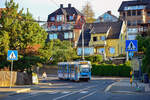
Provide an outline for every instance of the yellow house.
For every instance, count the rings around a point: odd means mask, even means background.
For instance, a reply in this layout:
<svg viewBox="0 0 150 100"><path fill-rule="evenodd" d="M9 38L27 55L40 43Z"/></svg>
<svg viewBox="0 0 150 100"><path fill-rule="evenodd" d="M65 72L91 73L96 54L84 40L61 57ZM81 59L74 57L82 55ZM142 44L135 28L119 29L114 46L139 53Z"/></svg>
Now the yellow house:
<svg viewBox="0 0 150 100"><path fill-rule="evenodd" d="M126 26L125 22L120 21L118 22L109 22L93 23L92 26L93 26L90 32L91 33L91 37L89 43L89 47L93 47L94 49L94 54L100 54L104 56L104 58L106 58L118 56L121 54L125 54L125 48L126 32Z"/></svg>

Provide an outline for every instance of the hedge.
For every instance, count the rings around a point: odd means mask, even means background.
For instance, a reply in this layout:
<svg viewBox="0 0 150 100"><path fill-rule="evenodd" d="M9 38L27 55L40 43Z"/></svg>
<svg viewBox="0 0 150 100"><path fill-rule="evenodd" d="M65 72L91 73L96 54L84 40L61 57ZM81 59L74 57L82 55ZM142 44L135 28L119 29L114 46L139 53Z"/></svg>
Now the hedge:
<svg viewBox="0 0 150 100"><path fill-rule="evenodd" d="M114 64L97 64L99 65L94 64L93 66L92 64L92 75L101 76L114 76L125 77L129 77L130 75L131 67L125 64L116 65Z"/></svg>

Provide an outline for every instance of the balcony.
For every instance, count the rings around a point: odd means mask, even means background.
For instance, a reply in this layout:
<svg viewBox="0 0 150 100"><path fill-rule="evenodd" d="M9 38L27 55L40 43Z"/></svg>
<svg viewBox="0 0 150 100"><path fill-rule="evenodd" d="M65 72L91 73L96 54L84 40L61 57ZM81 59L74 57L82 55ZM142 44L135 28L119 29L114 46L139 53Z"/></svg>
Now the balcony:
<svg viewBox="0 0 150 100"><path fill-rule="evenodd" d="M95 46L93 47L102 46L106 46L106 41L99 40L101 41L90 41L89 46Z"/></svg>

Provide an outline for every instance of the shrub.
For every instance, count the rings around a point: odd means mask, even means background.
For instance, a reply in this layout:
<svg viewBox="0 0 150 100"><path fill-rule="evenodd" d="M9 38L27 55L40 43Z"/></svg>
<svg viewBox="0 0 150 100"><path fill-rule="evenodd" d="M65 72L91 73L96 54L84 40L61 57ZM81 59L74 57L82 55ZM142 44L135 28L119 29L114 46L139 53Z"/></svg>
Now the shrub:
<svg viewBox="0 0 150 100"><path fill-rule="evenodd" d="M85 60L91 61L93 63L99 63L103 61L103 56L101 55L91 55L93 56L89 56L85 57Z"/></svg>
<svg viewBox="0 0 150 100"><path fill-rule="evenodd" d="M93 65L92 66L92 73L93 75L102 76L116 76L125 77L129 77L131 69L131 67L126 65L127 64L114 65L116 64L96 64L98 65L95 64Z"/></svg>

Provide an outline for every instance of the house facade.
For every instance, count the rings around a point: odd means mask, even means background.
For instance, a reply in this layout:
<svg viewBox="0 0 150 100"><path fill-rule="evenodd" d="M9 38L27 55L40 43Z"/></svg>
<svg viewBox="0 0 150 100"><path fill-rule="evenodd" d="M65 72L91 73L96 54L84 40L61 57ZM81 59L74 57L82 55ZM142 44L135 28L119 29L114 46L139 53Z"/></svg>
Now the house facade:
<svg viewBox="0 0 150 100"><path fill-rule="evenodd" d="M68 4L68 7L63 7L63 5L61 4L59 9L58 9L52 13L48 15L47 25L48 29L47 28L48 36L48 40L59 39L63 41L64 40L68 40L72 42L74 47L78 46L77 45L77 42L79 38L81 31L83 23L85 23L85 19L83 14L79 12L76 8L72 7L71 8L71 4Z"/></svg>
<svg viewBox="0 0 150 100"><path fill-rule="evenodd" d="M118 18L114 15L110 12L112 11L108 11L106 12L97 18L95 22L97 23L98 21L98 23L101 22L114 22L118 21Z"/></svg>
<svg viewBox="0 0 150 100"><path fill-rule="evenodd" d="M118 10L120 14L120 19L126 21L127 21L127 25L128 39L131 40L135 39L137 35L138 31L138 25L141 24L150 23L150 0L134 0L130 1L123 1L119 9Z"/></svg>
<svg viewBox="0 0 150 100"><path fill-rule="evenodd" d="M126 23L122 21L117 21L119 22L103 22L99 23L87 24L86 25L84 33L85 47L85 55L91 55L98 54L103 55L104 58L115 57L120 55L121 54L125 54L125 49L126 31ZM80 55L82 54L82 38L81 35L78 44L78 51L77 49L78 55ZM88 36L88 40L87 38Z"/></svg>

